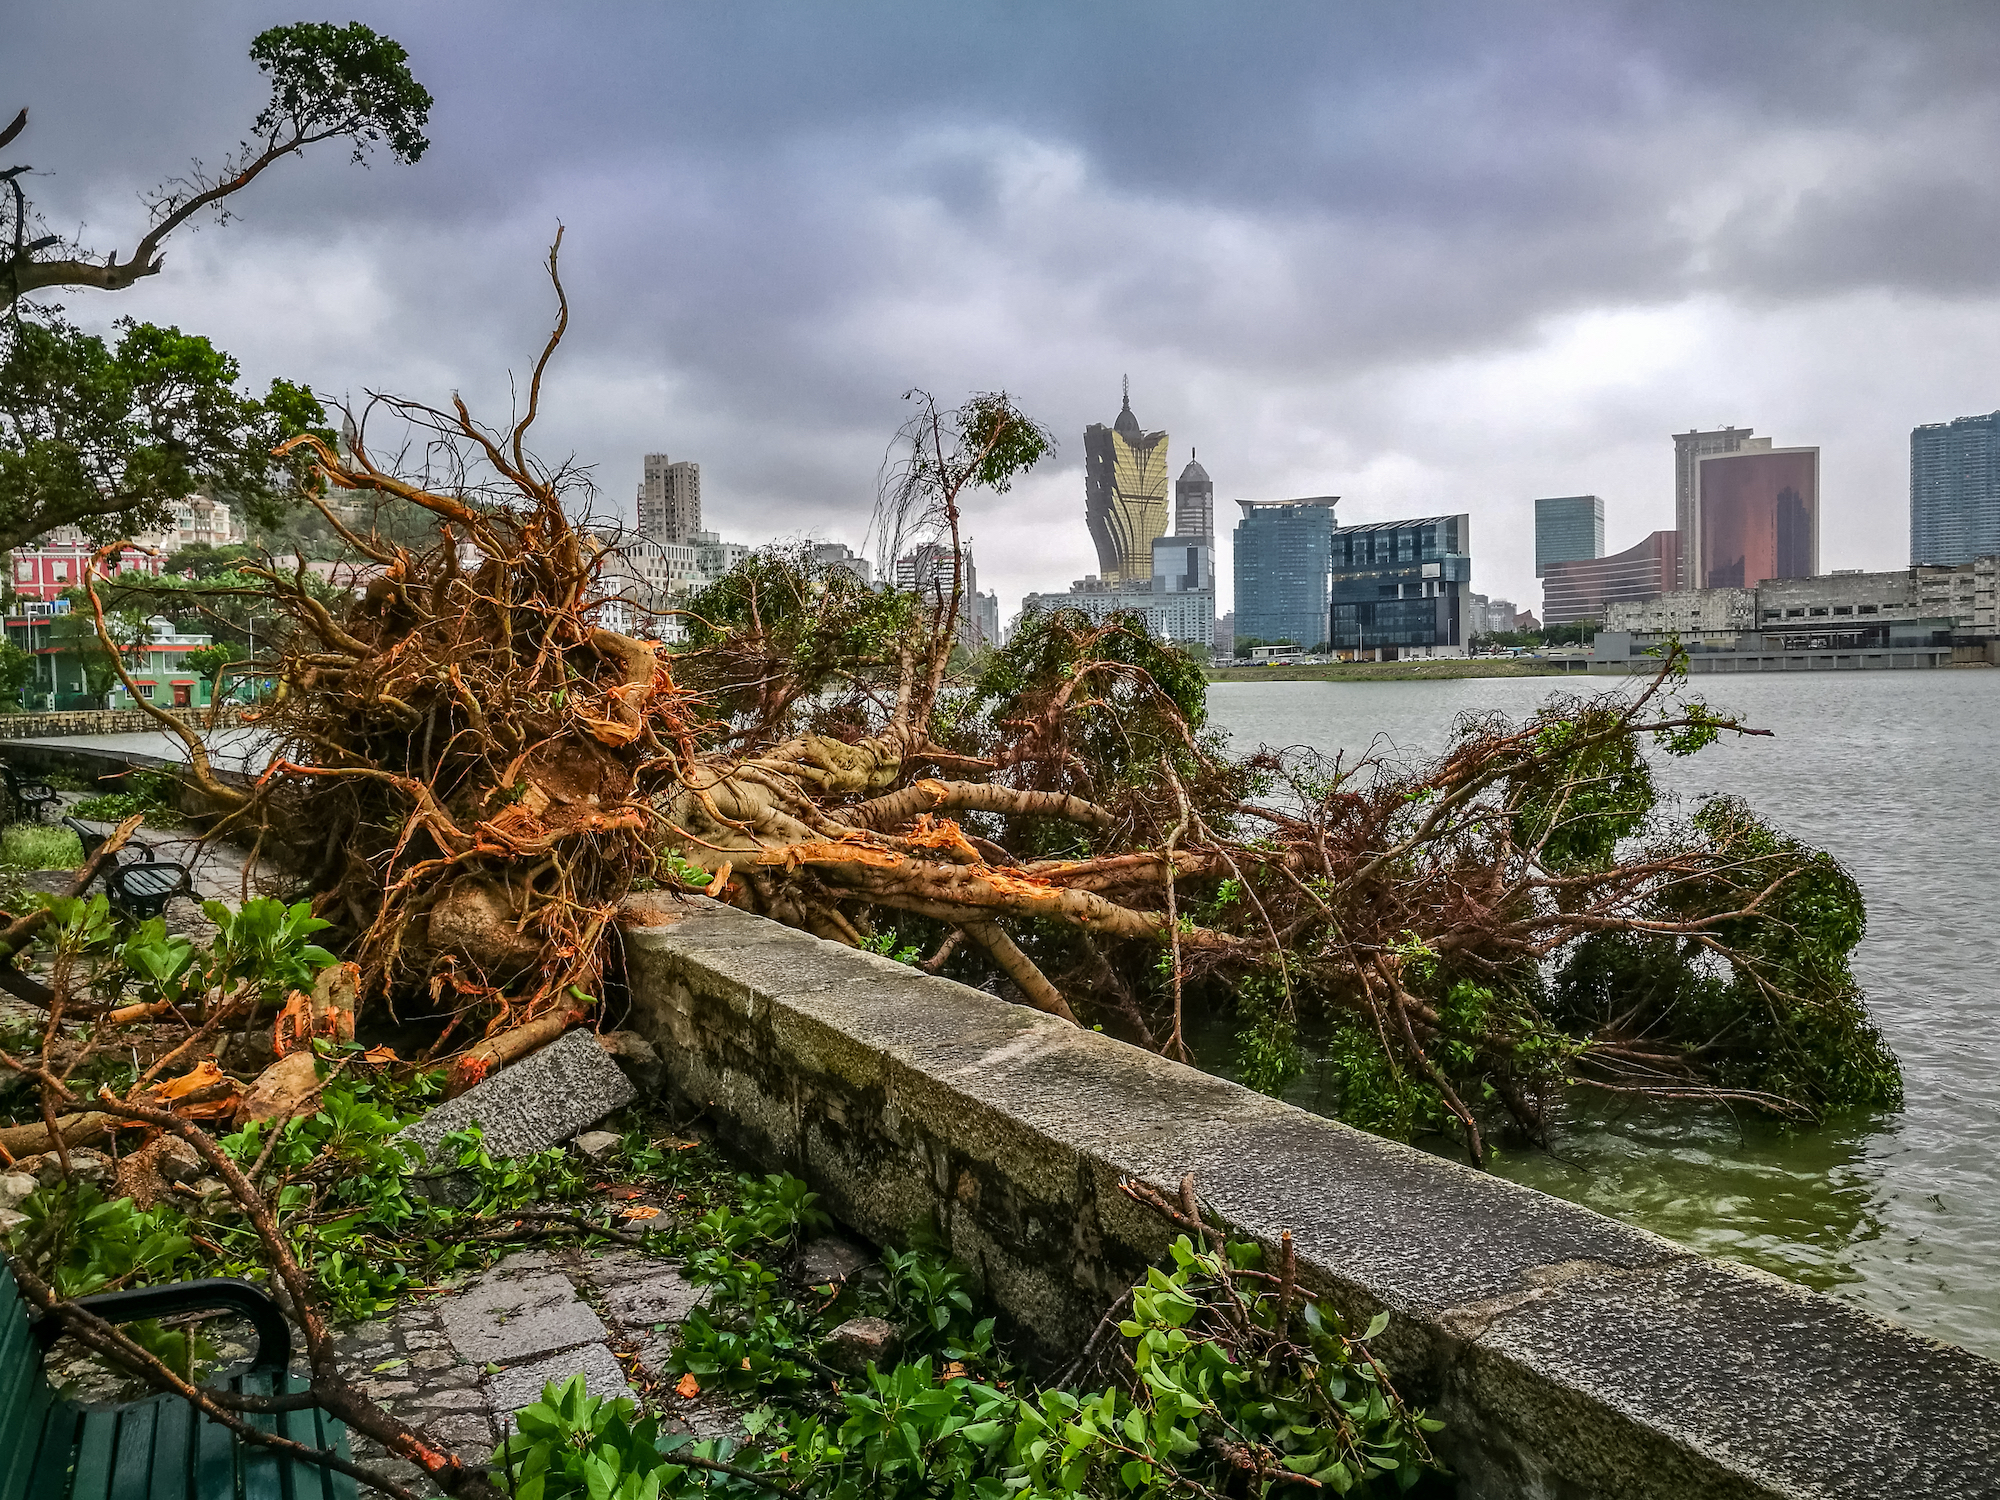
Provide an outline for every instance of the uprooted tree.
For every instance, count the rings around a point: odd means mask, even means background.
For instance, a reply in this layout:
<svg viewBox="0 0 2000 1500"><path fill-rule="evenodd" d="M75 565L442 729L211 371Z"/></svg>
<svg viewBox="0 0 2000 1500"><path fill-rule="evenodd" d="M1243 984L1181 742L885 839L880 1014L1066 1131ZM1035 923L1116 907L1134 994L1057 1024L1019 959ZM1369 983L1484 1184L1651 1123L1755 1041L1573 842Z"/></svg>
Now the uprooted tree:
<svg viewBox="0 0 2000 1500"><path fill-rule="evenodd" d="M527 447L560 320L510 427L489 430L467 412L377 397L377 411L421 433L425 466L409 471L370 449L364 419L341 449L309 433L281 450L314 470L304 494L375 575L357 599L265 565L237 565L285 627L273 654L229 667L267 683L258 719L279 752L254 793L216 783L192 734L194 770L216 800L290 850L300 882L362 970L361 999L448 1017L437 1049L485 1037L467 1076L571 1024L601 991L608 929L635 879L686 886L844 944L929 950L923 967L993 988L1070 1022L1100 1024L1177 1058L1191 1058L1190 1016L1234 1009L1249 1081L1280 1092L1300 1066L1299 1027L1323 1028L1347 1119L1395 1135L1455 1129L1475 1162L1495 1121L1544 1140L1552 1102L1571 1091L1741 1104L1796 1118L1899 1099L1899 1070L1867 1016L1847 962L1864 924L1859 891L1837 864L1721 798L1685 813L1658 800L1647 752L1683 757L1748 728L1689 694L1671 655L1637 692L1555 697L1525 722L1469 715L1444 753L1415 765L1268 751L1233 759L1207 723L1200 670L1129 617L1031 616L1004 649L969 655L962 642L964 506L1004 488L1048 452L1049 436L1001 393L946 408L920 392L887 467L877 525L938 561L917 593L876 590L785 547L768 550L688 602L684 650L597 624L602 549L564 509L578 475L538 465ZM366 523L370 505L392 502L435 518L429 547L388 542Z"/></svg>

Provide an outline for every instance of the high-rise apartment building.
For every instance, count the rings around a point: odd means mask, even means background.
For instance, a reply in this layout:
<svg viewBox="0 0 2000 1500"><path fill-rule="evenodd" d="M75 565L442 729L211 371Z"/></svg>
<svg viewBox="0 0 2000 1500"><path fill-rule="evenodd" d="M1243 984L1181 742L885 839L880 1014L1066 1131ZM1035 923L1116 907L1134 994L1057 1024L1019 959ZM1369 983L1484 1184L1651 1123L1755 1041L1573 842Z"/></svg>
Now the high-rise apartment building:
<svg viewBox="0 0 2000 1500"><path fill-rule="evenodd" d="M1961 566L1979 557L2000 553L2000 412L1916 427L1911 434L1910 497L1911 563L1920 566Z"/></svg>
<svg viewBox="0 0 2000 1500"><path fill-rule="evenodd" d="M1112 427L1093 423L1084 433L1086 468L1086 521L1098 553L1101 576L1109 582L1143 582L1151 578L1151 541L1166 533L1168 519L1167 432L1144 432L1131 409L1127 381L1123 407Z"/></svg>
<svg viewBox="0 0 2000 1500"><path fill-rule="evenodd" d="M1191 452L1190 460L1175 484L1174 532L1176 536L1205 538L1212 547L1214 534L1214 486L1205 468L1198 463Z"/></svg>
<svg viewBox="0 0 2000 1500"><path fill-rule="evenodd" d="M1392 521L1337 528L1330 535L1330 626L1325 639L1335 652L1373 653L1380 660L1393 660L1406 653L1464 655L1470 633L1467 614L1470 596L1469 513Z"/></svg>
<svg viewBox="0 0 2000 1500"><path fill-rule="evenodd" d="M692 545L702 528L699 464L689 461L672 462L667 454L649 454L644 456L644 477L639 486L637 500L637 531L656 540L684 545Z"/></svg>
<svg viewBox="0 0 2000 1500"><path fill-rule="evenodd" d="M894 585L898 590L917 593L928 603L941 609L949 606L955 583L959 591L958 636L968 649L977 649L980 643L979 598L976 569L970 548L959 553L961 563L955 579L952 548L942 543L924 543L895 561ZM993 606L997 612L997 595Z"/></svg>
<svg viewBox="0 0 2000 1500"><path fill-rule="evenodd" d="M1693 526L1696 472L1699 461L1708 455L1732 453L1748 448L1770 448L1770 439L1753 439L1754 429L1727 428L1706 431L1696 430L1674 435L1675 463L1676 530L1680 538L1682 574L1679 586L1685 588L1698 586L1688 569L1694 548Z"/></svg>
<svg viewBox="0 0 2000 1500"><path fill-rule="evenodd" d="M1596 495L1536 498L1535 503L1535 575L1542 578L1550 564L1601 558L1604 551L1605 526L1603 501Z"/></svg>
<svg viewBox="0 0 2000 1500"><path fill-rule="evenodd" d="M1818 447L1772 448L1765 439L1762 446L1747 445L1735 452L1705 455L1696 460L1691 531L1682 535L1682 575L1703 588L1749 588L1767 580L1811 577L1819 572Z"/></svg>
<svg viewBox="0 0 2000 1500"><path fill-rule="evenodd" d="M1544 597L1543 621L1550 626L1594 621L1602 622L1609 604L1649 600L1676 590L1680 571L1679 533L1663 529L1633 547L1613 556L1551 563L1543 575Z"/></svg>
<svg viewBox="0 0 2000 1500"><path fill-rule="evenodd" d="M1328 626L1328 597L1337 495L1267 501L1237 500L1243 513L1234 530L1235 640L1269 643L1287 641L1307 649L1326 643Z"/></svg>

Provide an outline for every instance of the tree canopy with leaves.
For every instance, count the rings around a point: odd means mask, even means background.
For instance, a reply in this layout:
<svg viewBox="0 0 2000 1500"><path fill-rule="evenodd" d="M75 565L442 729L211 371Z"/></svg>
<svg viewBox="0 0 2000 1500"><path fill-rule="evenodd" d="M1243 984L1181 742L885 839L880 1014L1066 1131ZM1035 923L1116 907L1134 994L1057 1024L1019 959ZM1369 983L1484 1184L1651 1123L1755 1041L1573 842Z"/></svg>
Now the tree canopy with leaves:
<svg viewBox="0 0 2000 1500"><path fill-rule="evenodd" d="M194 163L186 174L162 184L147 197L150 224L129 254L92 252L55 234L33 232L42 227L21 181L34 169L23 163L0 171L0 311L11 307L24 295L47 288L71 287L120 290L160 271L167 238L207 209L226 220L230 199L282 158L330 140L349 141L355 162L363 161L376 144L386 144L396 160L414 164L429 146L423 133L433 98L411 74L403 46L357 23L300 23L269 28L254 39L249 55L270 83L270 97L252 123L251 132L213 173ZM12 144L28 127L26 107L0 133L0 150Z"/></svg>

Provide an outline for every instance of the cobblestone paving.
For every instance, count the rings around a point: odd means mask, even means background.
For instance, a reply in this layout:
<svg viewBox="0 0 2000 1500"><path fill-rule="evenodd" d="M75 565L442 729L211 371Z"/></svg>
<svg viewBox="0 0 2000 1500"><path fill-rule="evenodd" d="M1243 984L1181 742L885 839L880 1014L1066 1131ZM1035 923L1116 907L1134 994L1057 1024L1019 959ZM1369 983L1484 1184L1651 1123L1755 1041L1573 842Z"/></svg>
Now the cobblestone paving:
<svg viewBox="0 0 2000 1500"><path fill-rule="evenodd" d="M582 1372L593 1396L631 1396L663 1417L662 1427L713 1436L736 1427L736 1410L725 1402L705 1397L683 1402L662 1377L673 1329L702 1298L670 1262L633 1249L593 1250L518 1251L447 1292L403 1305L391 1316L347 1328L337 1342L344 1366L369 1394L403 1420L421 1426L468 1464L483 1465L508 1427L511 1413L539 1398L544 1384ZM429 1488L416 1464L388 1458L378 1444L350 1433L354 1458L416 1488Z"/></svg>

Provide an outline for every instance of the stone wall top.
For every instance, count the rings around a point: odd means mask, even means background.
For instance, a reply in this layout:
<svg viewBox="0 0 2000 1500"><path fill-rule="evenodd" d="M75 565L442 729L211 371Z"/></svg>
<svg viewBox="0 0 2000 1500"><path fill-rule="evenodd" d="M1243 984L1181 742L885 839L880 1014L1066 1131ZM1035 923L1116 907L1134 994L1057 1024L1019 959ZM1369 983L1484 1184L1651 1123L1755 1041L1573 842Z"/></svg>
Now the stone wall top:
<svg viewBox="0 0 2000 1500"><path fill-rule="evenodd" d="M1465 1496L1542 1500L1590 1497L2000 1495L2000 1366L1759 1272L1716 1261L1588 1210L1341 1125L1021 1006L704 901L644 897L625 914L634 1024L660 1046L679 1103L704 1110L726 1142L808 1179L843 1219L879 1240L901 1240L920 1222L937 1226L1031 1345L1050 1355L1081 1340L1116 1294L1165 1248L1166 1228L1116 1190L1130 1176L1170 1189L1192 1171L1204 1200L1241 1233L1269 1242L1292 1230L1305 1284L1348 1316L1395 1315L1378 1347L1406 1391L1450 1422L1448 1453Z"/></svg>

